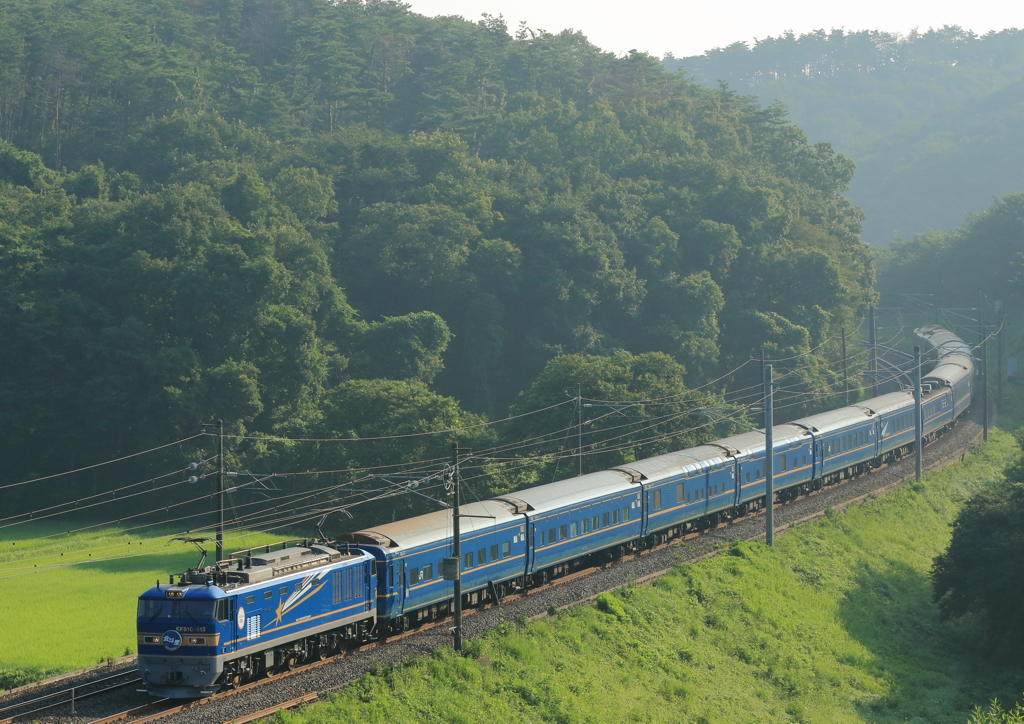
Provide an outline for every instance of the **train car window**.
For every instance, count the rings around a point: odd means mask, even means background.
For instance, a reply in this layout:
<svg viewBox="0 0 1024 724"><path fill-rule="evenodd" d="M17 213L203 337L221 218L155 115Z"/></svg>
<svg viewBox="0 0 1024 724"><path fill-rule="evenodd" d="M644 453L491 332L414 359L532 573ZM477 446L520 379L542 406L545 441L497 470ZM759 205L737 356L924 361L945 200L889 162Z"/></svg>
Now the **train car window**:
<svg viewBox="0 0 1024 724"><path fill-rule="evenodd" d="M394 571L395 569L393 565L388 568L389 575L388 576L388 585L393 588L395 584L394 575Z"/></svg>
<svg viewBox="0 0 1024 724"><path fill-rule="evenodd" d="M301 582L296 582L293 587L294 592L295 591L299 591L302 585Z"/></svg>
<svg viewBox="0 0 1024 724"><path fill-rule="evenodd" d="M569 535L573 538L578 536L579 532L578 531L578 523L573 521L570 525Z"/></svg>
<svg viewBox="0 0 1024 724"><path fill-rule="evenodd" d="M684 499L684 483L677 483L676 488L676 503L682 503Z"/></svg>
<svg viewBox="0 0 1024 724"><path fill-rule="evenodd" d="M692 499L692 491L686 494L686 501L687 503L691 503L692 502L691 497Z"/></svg>
<svg viewBox="0 0 1024 724"><path fill-rule="evenodd" d="M653 506L654 510L660 510L662 507L662 500L661 502L662 495L662 491L659 489L653 492Z"/></svg>
<svg viewBox="0 0 1024 724"><path fill-rule="evenodd" d="M559 540L564 540L568 537L567 532L567 526L562 524L559 528Z"/></svg>
<svg viewBox="0 0 1024 724"><path fill-rule="evenodd" d="M486 549L480 549L477 553L477 559L478 565L482 565L487 562L486 555Z"/></svg>
<svg viewBox="0 0 1024 724"><path fill-rule="evenodd" d="M288 588L289 587L285 586L280 588L279 593L281 596L287 595L288 591Z"/></svg>
<svg viewBox="0 0 1024 724"><path fill-rule="evenodd" d="M492 562L498 560L498 546L493 544L490 548L490 559ZM550 536L549 541L550 543Z"/></svg>
<svg viewBox="0 0 1024 724"><path fill-rule="evenodd" d="M246 603L247 605L252 604L254 604L255 598L254 596L248 596L246 599Z"/></svg>
<svg viewBox="0 0 1024 724"><path fill-rule="evenodd" d="M423 567L423 571L422 580L429 581L433 579L433 567L431 563Z"/></svg>
<svg viewBox="0 0 1024 724"><path fill-rule="evenodd" d="M588 517L583 520L582 525L582 531L584 535L590 532L590 527L591 519Z"/></svg>
<svg viewBox="0 0 1024 724"><path fill-rule="evenodd" d="M807 460L806 455L802 457L802 465L805 466L807 465Z"/></svg>
<svg viewBox="0 0 1024 724"><path fill-rule="evenodd" d="M547 543L548 545L552 544L556 542L556 530L553 528L548 530ZM492 557L492 559L496 557L496 551Z"/></svg>
<svg viewBox="0 0 1024 724"><path fill-rule="evenodd" d="M782 457L781 455L780 467L780 471L782 472L786 472L787 470L787 462L786 457L784 454Z"/></svg>
<svg viewBox="0 0 1024 724"><path fill-rule="evenodd" d="M273 590L269 590L264 592L264 599L270 599L273 595Z"/></svg>
<svg viewBox="0 0 1024 724"><path fill-rule="evenodd" d="M756 468L758 469L755 469L755 480L760 480L761 478L761 472L760 468Z"/></svg>
<svg viewBox="0 0 1024 724"><path fill-rule="evenodd" d="M595 515L592 519L592 527L594 531L600 530L600 521L599 516Z"/></svg>
<svg viewBox="0 0 1024 724"><path fill-rule="evenodd" d="M414 584L420 582L420 570L418 567L410 569L409 578L410 584Z"/></svg>
<svg viewBox="0 0 1024 724"><path fill-rule="evenodd" d="M619 522L619 513L618 509L616 509L612 511L612 524L616 526Z"/></svg>
<svg viewBox="0 0 1024 724"><path fill-rule="evenodd" d="M622 517L624 523L630 519L630 508L623 508L622 511Z"/></svg>
<svg viewBox="0 0 1024 724"><path fill-rule="evenodd" d="M608 527L610 518L609 513L606 512L602 514L602 527Z"/></svg>
<svg viewBox="0 0 1024 724"><path fill-rule="evenodd" d="M501 552L502 558L506 558L510 556L511 552L511 542L506 541L501 544L502 546Z"/></svg>
<svg viewBox="0 0 1024 724"><path fill-rule="evenodd" d="M749 471L745 473L745 481L746 483L750 483L751 476Z"/></svg>

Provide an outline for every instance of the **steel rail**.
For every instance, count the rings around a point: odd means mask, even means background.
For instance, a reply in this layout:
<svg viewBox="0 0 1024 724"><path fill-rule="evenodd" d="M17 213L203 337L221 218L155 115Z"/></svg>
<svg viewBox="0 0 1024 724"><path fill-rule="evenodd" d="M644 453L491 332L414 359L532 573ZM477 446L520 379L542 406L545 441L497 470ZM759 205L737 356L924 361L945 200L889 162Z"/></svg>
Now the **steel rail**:
<svg viewBox="0 0 1024 724"><path fill-rule="evenodd" d="M114 691L137 683L141 680L134 669L107 677L71 687L0 709L0 716L5 716L0 720L0 724L9 724L20 719L61 707L71 705L80 700ZM127 676L134 676L131 680L86 693L76 694L77 690L82 689ZM64 696L69 698L27 711L14 714L9 713L41 702Z"/></svg>

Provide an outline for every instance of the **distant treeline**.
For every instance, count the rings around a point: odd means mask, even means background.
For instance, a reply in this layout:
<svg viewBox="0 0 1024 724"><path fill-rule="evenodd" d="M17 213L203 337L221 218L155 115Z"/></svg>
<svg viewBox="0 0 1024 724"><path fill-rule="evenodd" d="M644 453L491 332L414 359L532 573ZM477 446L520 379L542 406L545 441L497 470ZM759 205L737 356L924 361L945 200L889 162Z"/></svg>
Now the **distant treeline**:
<svg viewBox="0 0 1024 724"><path fill-rule="evenodd" d="M15 481L83 466L194 434L200 422L223 417L233 433L252 431L298 438L390 437L374 443L276 443L230 440L231 465L253 471L352 471L289 480L288 489L323 487L360 476L364 468L443 458L455 436L477 449L501 443L508 458L562 448L573 413L564 407L495 432L479 426L489 418L562 404L568 387L599 400L671 399L674 406L640 408L587 426L584 443L612 450L584 457L588 470L716 434L703 418L680 417L687 405L710 404L723 389L758 383L750 353L764 347L770 358L800 358L787 378L792 414L827 402L835 391L839 329L852 328L874 298L872 256L859 239L860 212L842 197L854 167L826 144L811 145L779 110L666 73L651 56L605 54L577 33L508 32L500 17L477 22L417 16L400 3L306 0L80 1L64 6L5 0L0 3L0 329L6 350L0 361L0 478ZM135 479L145 469L100 469L7 493L20 509L111 490ZM483 486L511 486L556 474L551 465L542 473L488 468ZM159 470L175 469L198 455L193 442L162 455ZM148 494L165 502L210 492L208 478L195 486ZM514 441L557 432L556 443L521 447ZM686 390L726 375L698 395ZM124 506L146 509L144 495ZM432 438L420 432L464 429Z"/></svg>
<svg viewBox="0 0 1024 724"><path fill-rule="evenodd" d="M784 79L819 80L866 73L896 75L915 70L934 72L936 67L990 69L1012 72L1024 65L1024 32L1015 28L989 32L980 36L959 26L944 26L921 33L915 29L907 35L876 30L867 30L848 32L843 29L820 30L798 35L788 32L780 36L755 40L752 45L742 40L702 54L679 59L669 54L663 59L667 70L675 72L682 68L701 84L723 81L736 86L751 86Z"/></svg>
<svg viewBox="0 0 1024 724"><path fill-rule="evenodd" d="M1009 29L980 36L955 25L904 35L875 31L845 32L841 29L765 38L750 45L740 42L686 59L666 58L664 64L670 70L685 69L687 76L710 88L723 82L740 94L754 94L764 106L779 101L812 140L826 140L857 163L857 173L846 196L864 210L863 239L873 245L888 245L897 235L905 239L930 229L948 230L959 224L967 213L980 213L995 197L1024 190L1024 144L1020 144L1020 130L1024 125L1024 30Z"/></svg>

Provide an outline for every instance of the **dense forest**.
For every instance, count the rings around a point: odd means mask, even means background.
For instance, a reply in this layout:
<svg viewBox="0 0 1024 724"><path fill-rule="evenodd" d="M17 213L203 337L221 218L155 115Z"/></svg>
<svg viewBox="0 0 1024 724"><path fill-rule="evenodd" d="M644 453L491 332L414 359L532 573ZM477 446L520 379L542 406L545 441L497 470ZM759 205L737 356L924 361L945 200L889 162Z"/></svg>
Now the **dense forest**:
<svg viewBox="0 0 1024 724"><path fill-rule="evenodd" d="M935 231L919 234L908 240L898 240L879 255L878 290L894 299L900 294L942 294L948 306L974 306L982 292L991 303L1020 295L1024 285L1024 191L997 199L983 212L971 215L957 228L944 232ZM986 314L990 323L996 320L986 304Z"/></svg>
<svg viewBox="0 0 1024 724"><path fill-rule="evenodd" d="M770 359L800 359L787 371L792 400L782 416L827 403L835 390L839 331L852 328L874 298L872 255L859 238L861 213L843 197L854 165L824 142L812 145L778 106L766 107L726 89L706 89L639 53L620 58L596 48L578 33L509 32L502 19L425 18L392 1L194 0L180 4L94 0L54 3L3 0L0 15L0 287L0 449L7 483L79 468L193 435L214 417L228 421L231 465L250 470L342 471L333 476L292 478L291 487L339 485L365 468L444 458L449 440L506 451L506 458L552 452L558 445L522 447L516 440L562 440L573 413L566 389L597 402L670 398L673 404L633 410L587 427L585 470L731 430L685 414L688 406L720 403L722 392L758 382L749 356L763 347ZM177 472L206 438L162 450L149 468L132 462L4 491L15 510L75 501L165 471L125 506L140 511L182 498ZM480 485L500 488L556 475L555 461L539 472L498 462ZM360 443L279 443L264 436L310 439L399 437ZM570 406L490 427L485 421L568 402Z"/></svg>
<svg viewBox="0 0 1024 724"><path fill-rule="evenodd" d="M979 35L954 25L906 35L877 31L847 32L841 29L764 38L751 45L740 42L693 57L664 59L667 70L684 70L692 78L711 88L723 82L737 92L753 94L765 105L780 101L812 140L827 140L857 163L857 173L847 196L866 213L863 238L872 245L887 245L898 235L905 239L930 229L949 230L961 222L965 214L981 212L994 197L1024 190L1024 149L1018 140L1024 119L1024 31L1011 29Z"/></svg>

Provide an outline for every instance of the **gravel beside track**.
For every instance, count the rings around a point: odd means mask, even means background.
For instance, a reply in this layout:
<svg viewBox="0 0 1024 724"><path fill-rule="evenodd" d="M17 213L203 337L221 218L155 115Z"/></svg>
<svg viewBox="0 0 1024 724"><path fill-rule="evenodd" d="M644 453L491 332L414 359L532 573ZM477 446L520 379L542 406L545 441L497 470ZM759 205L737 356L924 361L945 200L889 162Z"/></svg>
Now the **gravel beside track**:
<svg viewBox="0 0 1024 724"><path fill-rule="evenodd" d="M600 592L657 577L682 562L693 562L713 555L724 544L737 539L756 539L764 536L764 516L759 513L692 538L625 560L577 579L565 579L560 584L503 602L501 606L466 612L463 635L473 639L506 621L545 617L551 607L562 609L590 601ZM411 657L425 655L440 646L452 646L449 621L438 626L322 664L309 667L289 676L265 680L261 685L226 696L211 698L198 705L161 719L168 724L221 724L309 693L337 691L375 667L395 665ZM826 508L841 508L873 493L880 494L914 478L914 459L912 455L899 462L775 508L776 536L785 529L821 515ZM926 470L939 468L961 458L982 435L975 411L954 429L925 449L924 464ZM128 709L145 701L145 695L126 692L114 707L90 717L59 715L39 719L48 724L84 724L106 714Z"/></svg>

